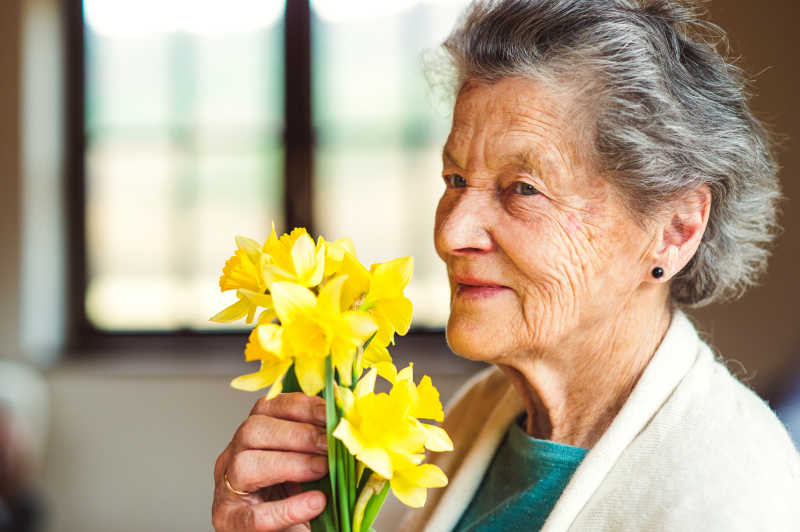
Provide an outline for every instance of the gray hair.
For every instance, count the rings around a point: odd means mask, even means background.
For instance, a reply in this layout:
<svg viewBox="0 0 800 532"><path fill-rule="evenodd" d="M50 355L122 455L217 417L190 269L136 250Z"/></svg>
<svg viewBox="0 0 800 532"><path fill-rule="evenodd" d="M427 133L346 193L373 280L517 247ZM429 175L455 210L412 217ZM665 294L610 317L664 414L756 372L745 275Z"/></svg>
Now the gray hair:
<svg viewBox="0 0 800 532"><path fill-rule="evenodd" d="M749 109L747 87L742 71L724 58L718 48L727 42L723 30L701 19L697 9L668 0L477 0L471 5L443 45L456 76L457 90L470 80L492 82L505 78L520 76L539 81L566 81L584 96L591 97L592 135L593 156L601 172L622 190L632 211L643 220L683 193L705 184L711 189L712 205L708 225L696 255L670 283L673 302L696 307L740 296L764 272L769 252L767 248L777 232L777 212L780 190L769 134Z"/></svg>

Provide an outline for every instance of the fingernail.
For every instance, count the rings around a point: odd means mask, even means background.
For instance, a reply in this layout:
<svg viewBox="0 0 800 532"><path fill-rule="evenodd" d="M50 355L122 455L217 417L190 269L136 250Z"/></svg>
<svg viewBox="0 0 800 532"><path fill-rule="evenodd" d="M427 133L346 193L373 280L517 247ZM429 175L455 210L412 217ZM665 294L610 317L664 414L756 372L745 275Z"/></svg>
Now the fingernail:
<svg viewBox="0 0 800 532"><path fill-rule="evenodd" d="M318 457L312 457L310 466L312 470L316 473L320 474L324 473L328 471L328 461L327 457L316 456Z"/></svg>
<svg viewBox="0 0 800 532"><path fill-rule="evenodd" d="M317 435L316 442L317 448L323 451L326 451L328 447L327 434L324 430Z"/></svg>
<svg viewBox="0 0 800 532"><path fill-rule="evenodd" d="M313 415L316 420L324 423L327 419L326 414L326 404L320 404L313 407Z"/></svg>
<svg viewBox="0 0 800 532"><path fill-rule="evenodd" d="M325 498L322 494L316 493L318 494L313 494L308 497L307 500L308 507L313 511L317 511L323 508L325 504Z"/></svg>

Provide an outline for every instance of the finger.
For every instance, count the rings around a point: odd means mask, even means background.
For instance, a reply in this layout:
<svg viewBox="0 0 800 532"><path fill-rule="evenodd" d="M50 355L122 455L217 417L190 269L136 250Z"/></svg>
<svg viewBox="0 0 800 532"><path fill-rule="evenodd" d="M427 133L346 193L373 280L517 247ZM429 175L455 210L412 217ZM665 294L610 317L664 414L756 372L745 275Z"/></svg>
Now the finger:
<svg viewBox="0 0 800 532"><path fill-rule="evenodd" d="M325 475L328 470L327 457L302 453L279 451L246 450L235 454L227 472L229 482L233 488L239 491L254 492L261 488L267 487L286 482L306 482L317 480Z"/></svg>
<svg viewBox="0 0 800 532"><path fill-rule="evenodd" d="M234 444L238 450L252 449L293 451L325 455L327 454L327 435L325 429L315 425L260 415L251 415L241 425L234 436Z"/></svg>
<svg viewBox="0 0 800 532"><path fill-rule="evenodd" d="M319 490L300 494L280 501L274 501L259 504L253 507L255 529L259 531L282 530L290 526L304 523L312 519L321 513L325 506L325 495Z"/></svg>
<svg viewBox="0 0 800 532"><path fill-rule="evenodd" d="M229 444L218 457L215 463L213 471L213 476L215 483L219 484L221 482L228 463L231 450L231 445Z"/></svg>
<svg viewBox="0 0 800 532"><path fill-rule="evenodd" d="M326 421L325 402L321 397L309 397L301 392L281 394L269 400L264 397L258 400L251 411L251 415L263 415L288 420L313 424L321 426L325 426Z"/></svg>
<svg viewBox="0 0 800 532"><path fill-rule="evenodd" d="M302 493L282 500L261 503L250 506L237 506L225 516L225 530L255 532L266 532L283 531L290 527L294 530L304 530L296 526L301 526L321 513L325 506L325 495L319 490Z"/></svg>

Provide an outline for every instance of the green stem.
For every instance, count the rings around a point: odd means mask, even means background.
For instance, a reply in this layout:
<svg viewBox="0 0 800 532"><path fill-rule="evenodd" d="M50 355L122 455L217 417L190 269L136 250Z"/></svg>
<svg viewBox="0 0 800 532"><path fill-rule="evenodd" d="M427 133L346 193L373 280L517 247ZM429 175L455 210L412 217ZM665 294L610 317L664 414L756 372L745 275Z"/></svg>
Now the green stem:
<svg viewBox="0 0 800 532"><path fill-rule="evenodd" d="M338 423L338 414L335 402L334 393L334 380L332 364L329 356L326 361L326 385L323 391L324 397L326 404L326 425L328 448L329 480L330 480L330 496L327 507L331 509L332 519L338 531L341 521L340 516L337 512L338 508L337 485L341 471L337 466L338 461L337 456L338 440L335 439L332 434Z"/></svg>
<svg viewBox="0 0 800 532"><path fill-rule="evenodd" d="M367 507L373 496L380 492L386 482L385 480L370 476L370 480L364 485L354 506L353 525L353 532L361 532L363 529L363 524Z"/></svg>
<svg viewBox="0 0 800 532"><path fill-rule="evenodd" d="M365 509L363 521L360 530L354 530L354 532L369 532L369 531L384 503L388 493L390 485L388 481L382 481L385 483L376 494L370 498Z"/></svg>
<svg viewBox="0 0 800 532"><path fill-rule="evenodd" d="M337 468L341 474L337 474L337 482L339 491L337 495L339 503L339 522L341 532L351 532L350 521L350 515L347 472L346 457L347 452L344 448L344 445L340 444L337 439Z"/></svg>
<svg viewBox="0 0 800 532"><path fill-rule="evenodd" d="M348 495L349 505L351 509L356 505L356 492L357 482L355 466L355 459L345 447L345 451L347 459L348 475L349 475L348 482Z"/></svg>

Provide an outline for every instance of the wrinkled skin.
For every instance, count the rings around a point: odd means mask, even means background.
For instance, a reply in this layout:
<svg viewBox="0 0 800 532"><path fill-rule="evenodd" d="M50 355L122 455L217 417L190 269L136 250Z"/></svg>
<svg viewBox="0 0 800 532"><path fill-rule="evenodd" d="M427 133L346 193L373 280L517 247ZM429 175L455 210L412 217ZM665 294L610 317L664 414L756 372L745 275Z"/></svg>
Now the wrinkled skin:
<svg viewBox="0 0 800 532"><path fill-rule="evenodd" d="M693 254L706 223L709 195L702 190L645 224L633 217L615 186L594 168L587 122L569 93L520 78L508 78L492 84L471 81L460 91L455 107L452 129L443 151L444 192L436 211L435 249L447 265L452 294L447 333L449 346L460 356L499 364L516 384L528 407L528 429L533 435L590 447L615 415L670 324L668 281ZM657 281L649 273L659 264L667 274Z"/></svg>

